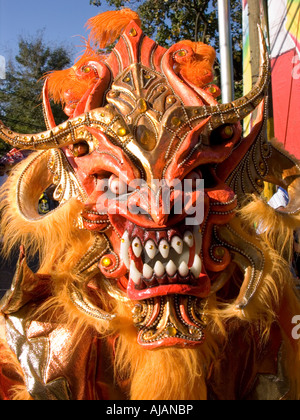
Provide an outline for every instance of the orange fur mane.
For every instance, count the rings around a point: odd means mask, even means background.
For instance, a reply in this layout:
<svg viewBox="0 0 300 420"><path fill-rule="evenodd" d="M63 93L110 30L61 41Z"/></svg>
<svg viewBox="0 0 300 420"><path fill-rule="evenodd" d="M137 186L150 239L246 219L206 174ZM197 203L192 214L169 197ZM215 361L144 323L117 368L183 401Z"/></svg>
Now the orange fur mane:
<svg viewBox="0 0 300 420"><path fill-rule="evenodd" d="M217 360L228 337L226 324L232 320L245 325L252 323L260 330L262 343L267 341L273 323L280 320L280 314L283 296L287 297L291 305L290 312L299 313L300 307L288 266L278 252L269 248L264 241L260 244L264 250L267 263L264 278L255 296L246 309L240 311L230 302L225 303L217 300L214 295L209 298L207 304L207 315L210 320L207 333L208 337L204 345L191 350L173 349L161 349L153 352L140 347L136 341L136 331L132 324L131 313L132 305L113 299L99 297L103 309L117 313L116 320L110 322L96 320L78 310L71 301L67 289L69 285L79 280L83 286L85 282L74 274L74 267L88 251L93 242L93 237L91 233L78 228L75 223L81 212L81 204L73 201L55 211L47 218L36 221L26 221L19 212L16 203L11 200L16 189L16 184L28 160L18 165L2 190L1 203L3 213L2 228L6 245L4 252L9 253L12 247L23 243L28 250L34 253L39 249L41 257L40 273L51 274L53 296L39 308L36 316L40 316L50 310L59 311L60 317L64 314L64 322L76 326L78 340L85 329L92 328L102 336L112 336L117 334L119 338L115 350L115 367L116 377L130 381L129 398L134 399L206 399L207 393L205 382L212 364ZM299 396L299 368L289 372L293 385L292 396ZM255 209L262 206L261 202L250 203L251 213L247 207L241 210L242 220L250 220L251 214L256 214ZM287 349L291 358L298 351L282 325ZM272 223L268 229L279 231L281 227ZM250 238L244 232L245 242ZM260 208L260 217L264 214ZM21 389L20 397L25 392ZM266 206L266 216L269 210ZM297 367L300 362L296 360Z"/></svg>

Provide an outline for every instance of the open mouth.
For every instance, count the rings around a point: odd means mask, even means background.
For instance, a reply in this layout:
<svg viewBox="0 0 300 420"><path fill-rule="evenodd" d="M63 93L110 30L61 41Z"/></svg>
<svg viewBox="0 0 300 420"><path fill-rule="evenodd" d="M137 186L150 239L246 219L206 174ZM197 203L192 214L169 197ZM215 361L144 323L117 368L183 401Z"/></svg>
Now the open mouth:
<svg viewBox="0 0 300 420"><path fill-rule="evenodd" d="M137 227L124 231L121 241L120 252L120 257L124 262L129 272L129 280L127 290L128 297L134 300L139 300L152 297L174 294L185 294L203 297L208 295L210 287L210 283L201 260L202 238L201 230L199 226L184 226L180 229L150 230L145 231Z"/></svg>

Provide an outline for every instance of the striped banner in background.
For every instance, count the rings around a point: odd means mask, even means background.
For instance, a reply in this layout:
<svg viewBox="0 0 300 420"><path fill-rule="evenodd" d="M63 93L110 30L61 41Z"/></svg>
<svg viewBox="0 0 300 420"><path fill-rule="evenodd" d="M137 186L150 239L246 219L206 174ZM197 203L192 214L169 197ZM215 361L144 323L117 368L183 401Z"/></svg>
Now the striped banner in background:
<svg viewBox="0 0 300 420"><path fill-rule="evenodd" d="M300 121L300 0L268 0L268 10L271 53L272 73L272 87L274 118L275 137L282 143L288 151L300 159L300 137L299 133Z"/></svg>

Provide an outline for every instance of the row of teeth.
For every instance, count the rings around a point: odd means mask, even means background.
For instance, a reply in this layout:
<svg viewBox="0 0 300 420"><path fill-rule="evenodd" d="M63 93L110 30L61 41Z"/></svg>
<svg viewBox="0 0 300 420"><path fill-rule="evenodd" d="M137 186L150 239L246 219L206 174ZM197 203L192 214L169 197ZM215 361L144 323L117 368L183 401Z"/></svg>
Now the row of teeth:
<svg viewBox="0 0 300 420"><path fill-rule="evenodd" d="M166 274L171 277L174 277L177 272L178 272L180 276L184 278L188 276L189 273L192 273L197 280L202 270L202 263L200 257L196 254L193 265L190 269L185 261L181 262L178 268L172 260L169 261L165 267L160 261L156 262L153 269L147 264L143 264L143 273L140 273L136 266L134 261L131 261L130 268L130 276L134 283L138 284L142 276L146 279L151 280L154 274L159 278L162 278Z"/></svg>
<svg viewBox="0 0 300 420"><path fill-rule="evenodd" d="M182 240L179 236L174 236L169 243L166 239L162 239L157 247L153 240L148 240L143 248L140 238L135 238L131 243L128 232L125 232L122 238L121 243L120 255L130 272L130 278L138 285L142 276L146 279L150 280L154 274L159 278L163 277L166 273L169 277L174 277L177 273L184 278L191 272L197 280L202 270L202 262L199 256L202 245L202 236L199 227L195 227L193 232L187 231L184 235ZM131 245L132 251L137 258L141 257L143 250L149 259L149 262L159 255L163 259L167 260L172 249L176 252L177 257L165 262L159 260L155 263L153 268L147 263L144 264L142 273L138 270L134 261L130 259L128 250ZM188 267L189 253L185 251L195 246L195 254L194 261L191 268ZM175 259L179 261L174 262Z"/></svg>

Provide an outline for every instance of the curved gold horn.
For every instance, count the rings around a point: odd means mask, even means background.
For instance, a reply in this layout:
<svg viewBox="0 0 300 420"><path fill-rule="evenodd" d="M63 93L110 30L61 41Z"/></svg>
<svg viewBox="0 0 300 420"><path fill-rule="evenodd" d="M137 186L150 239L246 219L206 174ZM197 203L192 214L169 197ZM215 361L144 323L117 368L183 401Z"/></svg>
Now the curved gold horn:
<svg viewBox="0 0 300 420"><path fill-rule="evenodd" d="M253 112L266 96L266 91L268 87L270 78L270 62L266 42L261 27L258 25L260 44L260 70L258 80L256 84L248 94L230 103L223 104L207 107L190 107L190 109L194 110L199 118L211 116L210 128L213 130L224 124L233 124L244 119Z"/></svg>
<svg viewBox="0 0 300 420"><path fill-rule="evenodd" d="M46 150L63 147L69 144L73 144L83 140L87 141L91 140L91 134L86 127L96 127L101 131L110 133L114 137L122 137L122 141L126 141L130 134L128 128L120 115L110 105L103 108L98 108L84 114L73 119L67 121L50 130L36 134L19 134L6 127L0 122L0 138L7 143L16 148L39 150Z"/></svg>
<svg viewBox="0 0 300 420"><path fill-rule="evenodd" d="M258 25L259 36L260 54L260 65L259 76L256 84L253 88L247 95L232 102L232 103L219 105L220 111L226 123L246 118L249 114L253 112L266 96L266 90L268 87L270 79L270 62L269 55L264 35L260 26Z"/></svg>

